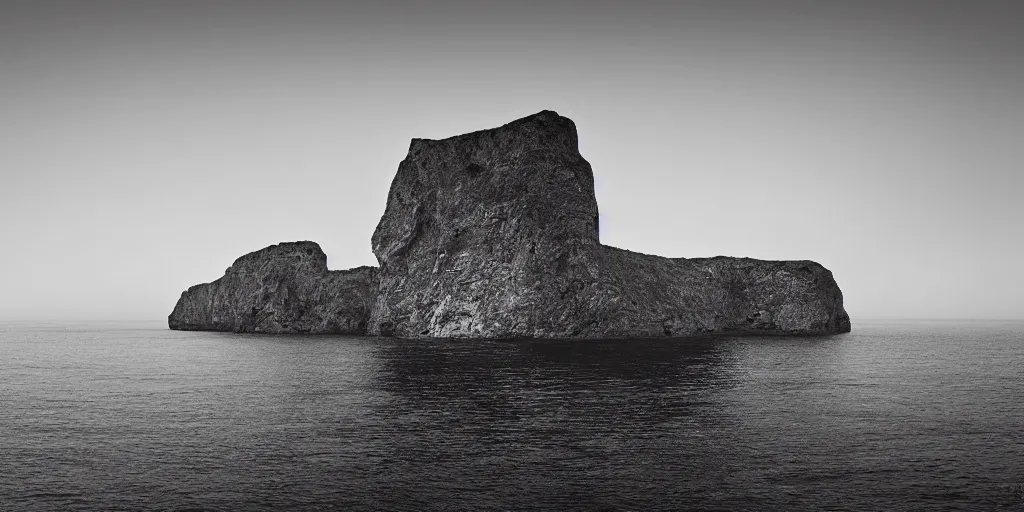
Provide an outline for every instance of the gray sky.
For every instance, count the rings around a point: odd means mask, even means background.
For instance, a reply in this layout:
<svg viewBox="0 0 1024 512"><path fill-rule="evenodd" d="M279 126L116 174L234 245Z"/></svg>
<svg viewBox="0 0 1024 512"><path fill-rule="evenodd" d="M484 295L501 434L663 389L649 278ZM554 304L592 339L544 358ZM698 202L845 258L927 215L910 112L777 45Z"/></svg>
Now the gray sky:
<svg viewBox="0 0 1024 512"><path fill-rule="evenodd" d="M376 263L368 241L385 205L388 186L413 137L439 138L498 125L547 108L573 119L579 128L581 152L594 166L603 243L667 257L746 256L767 259L814 259L834 271L852 317L1024 318L1024 63L1024 11L1017 2L806 1L608 2L361 2L179 2L5 2L0 5L0 272L0 319L164 319L185 287L218 278L236 257L276 242L309 239L321 243L333 269Z"/></svg>

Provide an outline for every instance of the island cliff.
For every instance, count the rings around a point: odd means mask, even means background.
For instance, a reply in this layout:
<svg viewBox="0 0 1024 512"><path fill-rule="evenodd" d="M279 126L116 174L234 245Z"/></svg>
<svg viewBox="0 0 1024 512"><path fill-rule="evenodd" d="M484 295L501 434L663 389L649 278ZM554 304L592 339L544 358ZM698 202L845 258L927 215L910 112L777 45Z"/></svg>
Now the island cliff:
<svg viewBox="0 0 1024 512"><path fill-rule="evenodd" d="M597 338L682 337L721 334L831 334L851 331L841 292L828 269L810 261L765 261L746 258L664 258L603 246L599 240L598 212L591 167L579 153L575 123L553 112L543 111L500 127L441 140L414 139L392 183L385 211L372 237L372 248L381 267L328 272L324 254L316 244L304 242L272 246L239 258L219 280L187 289L168 319L171 329L216 330L243 332L347 333L405 337L518 338Z"/></svg>
<svg viewBox="0 0 1024 512"><path fill-rule="evenodd" d="M328 271L326 254L314 242L297 242L274 245L238 258L225 272L224 276L210 283L193 286L183 293L168 320L170 329L279 333L327 333L362 334L366 332L370 306L376 291L376 268L363 267L342 271Z"/></svg>

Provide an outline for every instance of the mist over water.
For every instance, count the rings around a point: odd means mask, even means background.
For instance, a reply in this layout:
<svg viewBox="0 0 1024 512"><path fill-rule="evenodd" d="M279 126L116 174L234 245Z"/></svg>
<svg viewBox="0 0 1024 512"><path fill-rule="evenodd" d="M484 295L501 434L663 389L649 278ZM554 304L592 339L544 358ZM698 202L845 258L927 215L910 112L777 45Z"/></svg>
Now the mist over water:
<svg viewBox="0 0 1024 512"><path fill-rule="evenodd" d="M413 138L437 139L494 127L548 108L571 119L578 128L580 152L594 170L603 244L666 257L730 256L818 262L834 273L853 317L1020 318L1024 273L1014 271L1023 252L1024 122L1024 2L1008 0L634 0L627 2L564 0L493 2L475 0L269 1L7 0L0 5L0 237L13 250L0 251L0 320L158 318L169 314L182 289L218 278L238 256L284 241L312 240L321 243L333 270L378 264L369 242L386 204L390 183Z"/></svg>
<svg viewBox="0 0 1024 512"><path fill-rule="evenodd" d="M0 334L0 451L3 455L0 507L21 510L179 508L227 509L560 510L724 509L731 510L1019 510L1024 504L1017 490L1024 479L1023 421L1024 322L860 322L853 333L834 337L647 341L420 341L350 337L257 336L173 331L132 326L2 325Z"/></svg>

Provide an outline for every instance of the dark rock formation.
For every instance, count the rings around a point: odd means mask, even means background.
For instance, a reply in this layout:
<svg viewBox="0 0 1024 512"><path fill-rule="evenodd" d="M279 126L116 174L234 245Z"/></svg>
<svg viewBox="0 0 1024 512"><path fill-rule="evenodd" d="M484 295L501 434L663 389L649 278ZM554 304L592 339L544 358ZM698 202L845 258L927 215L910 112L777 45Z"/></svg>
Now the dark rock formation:
<svg viewBox="0 0 1024 512"><path fill-rule="evenodd" d="M747 258L716 257L712 258L672 259L642 254L604 246L603 257L608 296L602 318L605 331L616 336L689 336L711 334L823 334L850 332L850 320L843 307L843 296L830 271L812 261L766 261Z"/></svg>
<svg viewBox="0 0 1024 512"><path fill-rule="evenodd" d="M353 332L402 337L542 338L679 337L718 334L824 334L850 331L850 321L843 308L841 292L827 269L811 261L763 261L744 258L668 259L600 245L597 210L591 167L578 152L574 122L548 110L497 128L440 140L415 139L392 184L385 212L372 237L372 248L381 265L377 273L366 267L343 274L328 272L318 246L307 261L300 253L316 244L281 244L241 258L221 280L187 290L171 315L171 327L266 332Z"/></svg>
<svg viewBox="0 0 1024 512"><path fill-rule="evenodd" d="M392 184L385 212L372 238L373 249L381 265L379 294L370 319L370 333L408 337L622 337L689 336L712 333L824 333L849 331L849 321L842 307L842 295L828 270L812 262L771 262L734 258L668 259L601 246L598 234L598 215L591 168L578 152L574 122L548 110L498 128L436 141L415 139Z"/></svg>
<svg viewBox="0 0 1024 512"><path fill-rule="evenodd" d="M183 293L168 320L171 329L275 333L318 333L365 334L370 307L376 292L376 268L362 267L345 271L327 271L326 256L318 245L312 242L293 242L271 246L238 258L219 280L194 286Z"/></svg>
<svg viewBox="0 0 1024 512"><path fill-rule="evenodd" d="M373 250L381 266L380 291L369 323L372 335L456 337L565 337L581 335L577 325L595 315L589 292L600 279L597 210L591 167L578 153L576 131L571 120L546 111L498 128L437 141L415 139L392 184L386 210L372 238Z"/></svg>

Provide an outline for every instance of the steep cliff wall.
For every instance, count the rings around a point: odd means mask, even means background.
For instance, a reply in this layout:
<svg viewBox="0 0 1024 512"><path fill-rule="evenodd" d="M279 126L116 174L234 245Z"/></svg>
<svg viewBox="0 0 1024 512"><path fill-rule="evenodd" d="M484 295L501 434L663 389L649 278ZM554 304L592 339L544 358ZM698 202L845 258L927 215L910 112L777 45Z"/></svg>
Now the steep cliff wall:
<svg viewBox="0 0 1024 512"><path fill-rule="evenodd" d="M575 128L571 120L546 111L498 128L441 140L414 140L391 186L386 210L372 237L372 246L380 264L380 290L370 320L370 333L383 335L449 337L503 337L568 335L580 315L586 315L586 296L579 293L597 280L597 208L590 165L578 154Z"/></svg>

